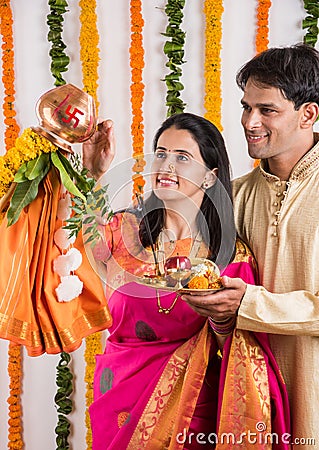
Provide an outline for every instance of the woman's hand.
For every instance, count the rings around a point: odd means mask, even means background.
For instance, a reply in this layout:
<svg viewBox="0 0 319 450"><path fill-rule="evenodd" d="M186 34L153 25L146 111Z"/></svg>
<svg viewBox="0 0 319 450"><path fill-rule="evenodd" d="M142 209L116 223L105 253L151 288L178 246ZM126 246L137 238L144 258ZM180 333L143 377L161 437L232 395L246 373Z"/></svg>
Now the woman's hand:
<svg viewBox="0 0 319 450"><path fill-rule="evenodd" d="M83 143L82 149L83 153L83 166L88 169L91 175L97 180L108 170L115 155L115 140L113 122L111 119L98 124L97 129L90 139Z"/></svg>

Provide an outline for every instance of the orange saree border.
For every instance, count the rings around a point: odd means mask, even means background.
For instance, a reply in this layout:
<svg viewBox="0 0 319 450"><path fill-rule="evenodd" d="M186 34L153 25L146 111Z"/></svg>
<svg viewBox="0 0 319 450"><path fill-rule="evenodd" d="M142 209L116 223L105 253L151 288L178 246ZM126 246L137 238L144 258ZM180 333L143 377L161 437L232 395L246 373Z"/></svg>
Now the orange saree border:
<svg viewBox="0 0 319 450"><path fill-rule="evenodd" d="M108 309L106 306L101 309L92 313L83 315L75 320L71 326L62 330L50 330L46 331L32 330L32 325L28 322L0 313L0 337L25 346L29 356L39 356L45 352L49 354L56 354L61 352L61 346L65 352L73 352L81 345L82 339L95 332L105 330L105 323L111 323L111 317Z"/></svg>
<svg viewBox="0 0 319 450"><path fill-rule="evenodd" d="M211 337L207 322L201 331L177 349L169 360L145 409L142 414L128 446L127 450L142 449L152 449L156 448L176 450L183 447L183 444L178 444L176 437L180 431L189 427L206 372L208 362Z"/></svg>

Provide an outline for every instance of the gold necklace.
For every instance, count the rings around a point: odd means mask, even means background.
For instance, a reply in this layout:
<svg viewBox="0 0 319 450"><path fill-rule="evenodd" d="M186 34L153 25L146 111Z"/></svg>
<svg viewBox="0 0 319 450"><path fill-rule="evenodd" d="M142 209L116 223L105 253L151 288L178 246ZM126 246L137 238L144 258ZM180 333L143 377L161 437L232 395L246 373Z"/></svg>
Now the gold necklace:
<svg viewBox="0 0 319 450"><path fill-rule="evenodd" d="M161 304L160 300L160 296L158 291L156 288L156 292L158 311L160 313L169 314L174 307L176 303L178 298L179 298L179 294L176 294L175 298L172 303L170 307L166 308L164 308Z"/></svg>

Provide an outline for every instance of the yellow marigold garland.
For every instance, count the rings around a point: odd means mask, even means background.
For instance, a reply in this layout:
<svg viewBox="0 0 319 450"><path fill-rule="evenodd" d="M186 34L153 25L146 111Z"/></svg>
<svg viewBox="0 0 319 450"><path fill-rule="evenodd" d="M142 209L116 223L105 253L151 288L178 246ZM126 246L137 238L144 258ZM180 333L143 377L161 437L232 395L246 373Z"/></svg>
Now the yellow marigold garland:
<svg viewBox="0 0 319 450"><path fill-rule="evenodd" d="M12 31L13 17L10 4L10 0L0 0L0 31L2 38L2 78L4 89L4 100L3 104L4 122L6 126L4 139L6 148L7 150L13 147L15 140L18 135L20 130L15 118L16 114L14 108L15 94L14 79L15 81L14 64L13 35Z"/></svg>
<svg viewBox="0 0 319 450"><path fill-rule="evenodd" d="M26 128L20 136L16 138L14 146L10 149L2 156L0 156L0 199L2 199L7 193L14 179L15 175L21 166L29 161L34 159L43 153L47 153L56 151L57 147L45 138L32 131L32 128ZM2 213L2 205L0 200L0 210ZM2 216L0 219L0 224L1 222Z"/></svg>
<svg viewBox="0 0 319 450"><path fill-rule="evenodd" d="M268 24L269 16L269 10L271 6L271 0L259 0L257 8L257 18L256 41L256 52L257 54L267 49L268 48L269 40L268 36L269 32Z"/></svg>
<svg viewBox="0 0 319 450"><path fill-rule="evenodd" d="M85 376L84 380L86 384L86 404L87 408L90 406L93 400L93 382L95 367L95 354L102 354L101 332L87 336L86 341L86 345L84 355L86 365L85 372ZM86 437L87 450L90 450L92 447L92 435L90 421L90 417L87 409L86 411L85 422L87 430Z"/></svg>
<svg viewBox="0 0 319 450"><path fill-rule="evenodd" d="M80 44L80 56L82 67L82 77L84 90L94 98L96 107L96 113L98 116L98 111L99 103L97 98L98 80L99 48L99 37L97 24L96 5L96 0L79 0L80 12L80 20L81 24L79 40ZM102 352L102 334L99 332L89 335L85 340L86 345L84 354L85 364L86 402L85 422L86 428L86 438L87 450L92 449L92 435L90 423L90 419L88 409L93 401L93 382L95 366L95 355Z"/></svg>
<svg viewBox="0 0 319 450"><path fill-rule="evenodd" d="M132 117L131 129L133 152L133 157L136 161L131 170L135 172L132 177L133 181L133 193L132 197L134 201L137 194L143 194L143 190L145 183L142 173L145 165L144 154L144 130L142 109L144 93L144 85L142 82L142 77L144 65L144 54L142 34L144 23L142 12L141 0L131 0L130 4L131 24L131 40L129 52L130 56L131 78L131 95Z"/></svg>
<svg viewBox="0 0 319 450"><path fill-rule="evenodd" d="M80 44L80 57L82 65L82 77L84 90L94 98L97 109L99 105L97 95L98 84L97 82L98 78L99 50L99 37L97 25L96 4L96 0L79 0L80 12L80 20L81 24L79 40Z"/></svg>
<svg viewBox="0 0 319 450"><path fill-rule="evenodd" d="M9 342L8 358L8 372L10 379L9 390L10 388L9 396L7 400L9 406L8 435L9 442L8 443L8 448L14 450L19 450L24 448L24 445L22 435L22 410L21 401L22 367L21 346Z"/></svg>
<svg viewBox="0 0 319 450"><path fill-rule="evenodd" d="M206 111L205 118L209 120L216 125L219 130L222 131L221 118L221 104L222 100L221 87L221 59L220 55L221 51L222 31L222 16L224 9L222 0L205 0L204 7L204 11L206 19L205 38L205 68L204 72L205 80L205 93L204 104Z"/></svg>

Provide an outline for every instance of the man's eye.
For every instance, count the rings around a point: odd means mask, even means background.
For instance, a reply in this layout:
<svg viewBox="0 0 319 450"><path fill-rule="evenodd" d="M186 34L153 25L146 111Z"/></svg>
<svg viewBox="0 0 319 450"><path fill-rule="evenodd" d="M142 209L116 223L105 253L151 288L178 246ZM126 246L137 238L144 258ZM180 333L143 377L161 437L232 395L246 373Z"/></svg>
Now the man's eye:
<svg viewBox="0 0 319 450"><path fill-rule="evenodd" d="M267 108L263 108L262 111L263 114L270 114L274 112L274 110L272 109Z"/></svg>

